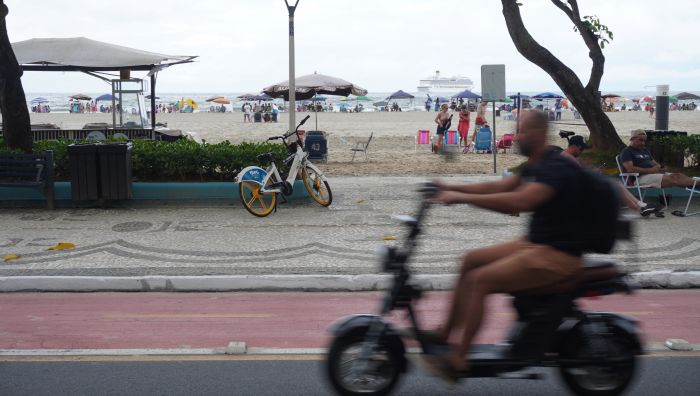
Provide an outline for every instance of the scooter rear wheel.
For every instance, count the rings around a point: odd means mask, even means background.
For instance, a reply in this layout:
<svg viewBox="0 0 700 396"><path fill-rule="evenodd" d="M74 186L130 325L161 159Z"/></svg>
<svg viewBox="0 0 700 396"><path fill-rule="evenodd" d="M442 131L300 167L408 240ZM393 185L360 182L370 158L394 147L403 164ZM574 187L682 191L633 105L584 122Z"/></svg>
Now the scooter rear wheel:
<svg viewBox="0 0 700 396"><path fill-rule="evenodd" d="M588 365L560 367L560 372L566 385L578 396L615 396L620 394L627 388L634 376L636 365L636 359L634 347L630 341L620 334L612 334L604 340L608 350L607 357L619 359L619 363L612 365ZM577 336L569 338L563 357L567 359L591 359L593 355L591 347L591 340L577 332Z"/></svg>
<svg viewBox="0 0 700 396"><path fill-rule="evenodd" d="M329 349L327 361L327 368L330 381L334 389L341 395L345 396L368 395L386 395L390 393L397 383L401 373L401 351L386 337L382 338L367 361L361 360L362 350L366 339L364 334L355 333L336 338Z"/></svg>

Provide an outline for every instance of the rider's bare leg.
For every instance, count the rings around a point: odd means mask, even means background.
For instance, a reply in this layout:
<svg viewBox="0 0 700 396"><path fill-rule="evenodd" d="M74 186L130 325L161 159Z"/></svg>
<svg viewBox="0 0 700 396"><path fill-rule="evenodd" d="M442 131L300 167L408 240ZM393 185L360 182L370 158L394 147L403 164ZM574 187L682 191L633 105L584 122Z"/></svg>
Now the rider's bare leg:
<svg viewBox="0 0 700 396"><path fill-rule="evenodd" d="M463 308L461 314L465 321L462 339L458 345L449 356L449 362L454 369L463 370L468 368L465 356L480 327L484 312L484 300L489 294L498 293L511 293L552 284L572 276L580 270L581 264L580 257L573 256L545 245L529 244L512 254L486 265L474 269L465 276L459 287L466 291L462 295L463 299L460 304Z"/></svg>
<svg viewBox="0 0 700 396"><path fill-rule="evenodd" d="M476 249L468 253L464 256L459 277L453 293L447 318L444 325L437 330L437 335L440 341L447 341L450 335L455 328L460 326L463 319L461 315L463 311L462 305L465 300L465 295L467 290L463 286L465 277L474 269L490 263L514 253L525 245L525 241L521 239L512 241L484 248Z"/></svg>

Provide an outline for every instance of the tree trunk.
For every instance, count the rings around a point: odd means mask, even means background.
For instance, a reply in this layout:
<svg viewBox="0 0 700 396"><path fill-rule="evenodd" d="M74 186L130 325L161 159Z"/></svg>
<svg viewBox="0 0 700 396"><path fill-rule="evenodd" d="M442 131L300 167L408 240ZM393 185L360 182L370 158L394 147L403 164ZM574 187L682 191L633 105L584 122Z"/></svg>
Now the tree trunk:
<svg viewBox="0 0 700 396"><path fill-rule="evenodd" d="M3 134L6 146L13 149L18 149L28 153L32 151L32 134L29 114L24 93L21 82L22 71L16 59L8 37L5 19L8 13L8 7L0 0L0 110L2 115L3 129Z"/></svg>
<svg viewBox="0 0 700 396"><path fill-rule="evenodd" d="M518 0L502 0L503 12L509 33L518 51L527 59L549 74L555 82L579 112L589 130L591 142L593 147L604 150L620 150L624 145L616 131L614 126L602 109L596 95L603 68L604 58L601 53L588 52L594 64L591 79L588 86L584 86L576 74L549 51L538 43L529 33L525 27L519 9Z"/></svg>

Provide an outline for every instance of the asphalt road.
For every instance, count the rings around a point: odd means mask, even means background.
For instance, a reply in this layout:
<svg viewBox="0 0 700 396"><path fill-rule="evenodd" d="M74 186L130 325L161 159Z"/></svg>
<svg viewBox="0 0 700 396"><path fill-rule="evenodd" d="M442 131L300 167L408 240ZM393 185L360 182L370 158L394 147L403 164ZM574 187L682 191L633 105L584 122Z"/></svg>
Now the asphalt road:
<svg viewBox="0 0 700 396"><path fill-rule="evenodd" d="M10 396L19 395L74 395L246 395L319 395L332 394L323 376L322 362L285 360L255 361L228 360L216 361L188 361L178 356L147 361L143 358L133 358L138 361L115 361L93 358L89 361L56 361L0 362L0 395ZM413 369L403 380L396 394L405 395L534 395L541 396L566 394L557 376L553 371L546 371L545 381L477 379L464 381L454 390L450 391L439 381ZM633 395L696 395L700 386L700 357L642 357L638 379L627 393Z"/></svg>

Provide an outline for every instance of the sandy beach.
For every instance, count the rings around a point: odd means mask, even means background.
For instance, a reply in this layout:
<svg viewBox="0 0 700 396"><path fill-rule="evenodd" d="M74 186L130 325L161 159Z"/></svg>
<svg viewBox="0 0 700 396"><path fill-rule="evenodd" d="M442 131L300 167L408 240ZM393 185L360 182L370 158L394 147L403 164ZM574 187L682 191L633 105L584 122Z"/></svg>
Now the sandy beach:
<svg viewBox="0 0 700 396"><path fill-rule="evenodd" d="M330 175L421 175L482 174L493 173L493 156L484 154L458 154L451 160L431 153L429 146L419 146L416 152L414 144L416 131L420 129L435 131L434 112L410 112L318 113L318 130L326 131L329 139L329 162L320 166ZM196 132L208 142L214 143L228 140L235 144L244 141L264 141L267 137L281 134L287 130L287 114L282 114L279 123L243 123L243 114L237 112L227 113L158 114L157 120L168 124L170 128ZM31 114L32 123L53 123L63 128L81 128L87 122L111 122L111 114L71 114L50 113L46 114ZM625 142L632 129L654 129L654 121L646 112L618 112L607 113ZM700 133L700 111L670 111L669 129L684 131L694 134ZM552 143L561 145L565 142L555 135L559 129L572 130L587 137L588 132L581 120L574 120L572 112L564 111L561 123L551 123L550 128ZM367 139L373 131L374 137L369 148L369 162L365 162L362 154L358 155L354 163L350 162L352 155L351 148L356 141ZM497 173L522 162L523 157L510 153L506 154L500 153L497 157ZM515 131L515 122L496 118L496 136ZM310 114L310 118L302 129L315 130L315 113L297 113L297 121ZM487 119L493 120L490 111ZM451 129L456 129L456 121Z"/></svg>

